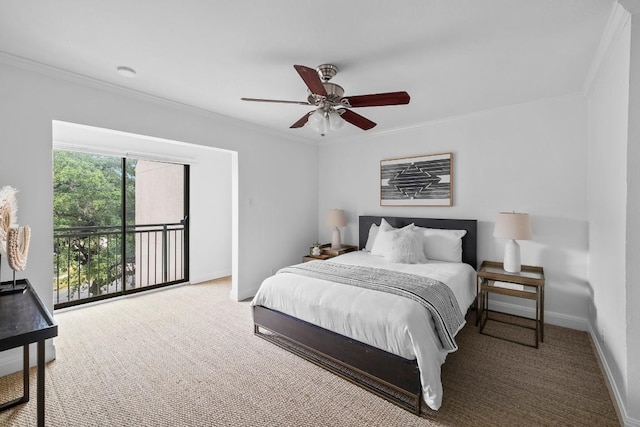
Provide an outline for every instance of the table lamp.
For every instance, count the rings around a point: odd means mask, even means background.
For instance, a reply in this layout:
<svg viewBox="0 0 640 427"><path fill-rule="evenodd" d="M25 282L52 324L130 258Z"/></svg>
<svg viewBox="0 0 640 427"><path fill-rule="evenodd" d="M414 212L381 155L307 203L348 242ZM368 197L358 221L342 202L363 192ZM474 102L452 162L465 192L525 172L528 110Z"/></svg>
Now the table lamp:
<svg viewBox="0 0 640 427"><path fill-rule="evenodd" d="M338 209L331 209L327 211L326 222L327 227L335 227L332 234L331 249L341 249L340 232L339 227L346 226L346 218L344 210Z"/></svg>
<svg viewBox="0 0 640 427"><path fill-rule="evenodd" d="M494 237L510 239L505 246L504 263L504 270L513 273L517 273L521 271L520 251L520 247L516 240L527 240L531 239L531 229L529 216L527 213L505 212L501 212L498 216L494 231Z"/></svg>

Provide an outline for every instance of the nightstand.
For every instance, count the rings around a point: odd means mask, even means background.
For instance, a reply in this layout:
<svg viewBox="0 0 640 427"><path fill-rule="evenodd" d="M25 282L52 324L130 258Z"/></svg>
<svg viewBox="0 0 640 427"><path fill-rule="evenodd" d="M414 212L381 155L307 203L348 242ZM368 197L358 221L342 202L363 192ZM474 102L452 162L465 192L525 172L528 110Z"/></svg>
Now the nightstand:
<svg viewBox="0 0 640 427"><path fill-rule="evenodd" d="M506 295L514 297L535 300L535 328L529 328L535 330L535 345L529 345L538 349L538 342L544 342L544 292L545 280L543 267L522 265L520 273L512 273L504 270L502 262L483 261L477 272L477 311L476 326L480 325L479 332L499 338L507 339L483 332L487 320L496 320L489 318L489 295L492 293ZM528 327L523 325L502 321L506 323L513 324L520 327ZM513 317L521 316L507 315Z"/></svg>
<svg viewBox="0 0 640 427"><path fill-rule="evenodd" d="M321 254L317 256L313 255L306 255L302 257L302 262L306 262L316 260L325 260L346 253L358 250L358 247L354 245L343 245L338 249L331 249L331 244L327 243L320 246Z"/></svg>

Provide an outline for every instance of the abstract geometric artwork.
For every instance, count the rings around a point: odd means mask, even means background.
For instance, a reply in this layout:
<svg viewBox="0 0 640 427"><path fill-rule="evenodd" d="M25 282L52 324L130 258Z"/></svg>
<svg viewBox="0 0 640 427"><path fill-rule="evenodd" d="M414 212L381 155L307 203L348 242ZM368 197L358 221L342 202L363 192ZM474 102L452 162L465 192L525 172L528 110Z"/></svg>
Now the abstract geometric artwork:
<svg viewBox="0 0 640 427"><path fill-rule="evenodd" d="M380 165L380 206L452 206L452 152L432 155L381 160Z"/></svg>

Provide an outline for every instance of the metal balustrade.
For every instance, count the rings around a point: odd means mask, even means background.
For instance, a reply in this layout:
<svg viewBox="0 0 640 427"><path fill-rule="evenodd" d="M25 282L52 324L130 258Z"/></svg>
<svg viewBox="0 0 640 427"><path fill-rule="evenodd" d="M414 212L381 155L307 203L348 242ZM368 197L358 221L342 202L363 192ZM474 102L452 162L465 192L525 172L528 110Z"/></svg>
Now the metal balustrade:
<svg viewBox="0 0 640 427"><path fill-rule="evenodd" d="M126 229L122 226L87 226L60 228L54 229L54 276L53 280L54 308L60 308L153 288L187 281L185 229L185 221L177 223L127 225Z"/></svg>

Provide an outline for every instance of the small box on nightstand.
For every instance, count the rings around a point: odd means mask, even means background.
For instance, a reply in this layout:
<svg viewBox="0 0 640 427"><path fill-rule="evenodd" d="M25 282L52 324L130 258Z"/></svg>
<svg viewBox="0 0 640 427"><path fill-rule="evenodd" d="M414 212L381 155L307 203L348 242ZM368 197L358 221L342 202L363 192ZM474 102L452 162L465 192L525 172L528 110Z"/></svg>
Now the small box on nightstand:
<svg viewBox="0 0 640 427"><path fill-rule="evenodd" d="M331 244L327 243L320 246L321 251L321 255L307 255L303 256L303 262L306 262L316 260L324 260L350 252L355 251L359 248L354 245L343 245L338 249L331 249ZM312 249L310 248L310 254Z"/></svg>

